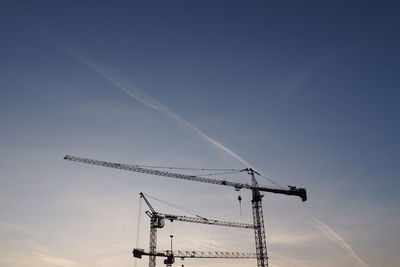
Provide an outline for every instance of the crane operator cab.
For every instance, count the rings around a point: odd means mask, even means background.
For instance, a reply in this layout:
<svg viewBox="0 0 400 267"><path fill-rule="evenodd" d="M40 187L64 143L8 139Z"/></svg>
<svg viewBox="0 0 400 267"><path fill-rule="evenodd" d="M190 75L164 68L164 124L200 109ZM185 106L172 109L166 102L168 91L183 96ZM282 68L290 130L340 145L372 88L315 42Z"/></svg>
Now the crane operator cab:
<svg viewBox="0 0 400 267"><path fill-rule="evenodd" d="M164 264L169 265L171 265L175 263L175 259L172 253L170 256L169 254L165 260L164 259Z"/></svg>
<svg viewBox="0 0 400 267"><path fill-rule="evenodd" d="M157 218L157 228L163 228L165 226L165 222L164 218L158 217Z"/></svg>
<svg viewBox="0 0 400 267"><path fill-rule="evenodd" d="M152 223L154 227L159 228L163 228L165 226L165 222L164 218L163 218L159 216L155 216L154 221L153 223Z"/></svg>

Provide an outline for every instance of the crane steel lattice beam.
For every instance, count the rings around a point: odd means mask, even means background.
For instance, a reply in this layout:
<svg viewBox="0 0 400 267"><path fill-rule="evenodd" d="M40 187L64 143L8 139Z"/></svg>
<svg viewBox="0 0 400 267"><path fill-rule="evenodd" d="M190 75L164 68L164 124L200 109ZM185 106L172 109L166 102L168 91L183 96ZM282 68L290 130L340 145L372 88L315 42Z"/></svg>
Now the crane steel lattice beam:
<svg viewBox="0 0 400 267"><path fill-rule="evenodd" d="M223 258L242 259L257 258L256 253L238 252L216 252L194 251L170 251L170 250L163 252L148 253L141 249L134 249L133 252L134 257L140 258L144 255L147 256L162 257L166 257L173 256L177 258Z"/></svg>
<svg viewBox="0 0 400 267"><path fill-rule="evenodd" d="M151 253L153 254L156 253L157 243L157 228L161 228L160 226L160 222L161 222L159 218L153 216L153 217L150 218L150 242L149 246L150 252ZM155 267L156 265L156 258L154 255L150 255L149 258L149 267Z"/></svg>
<svg viewBox="0 0 400 267"><path fill-rule="evenodd" d="M268 258L266 242L264 223L263 215L262 202L262 197L258 189L252 189L252 206L254 227L255 239L256 250L257 256L257 266L260 267L268 266ZM254 176L254 171L250 169L249 173L252 179L252 184L254 187L258 187L258 184Z"/></svg>
<svg viewBox="0 0 400 267"><path fill-rule="evenodd" d="M188 175L170 172L156 170L144 168L133 165L123 164L97 160L67 155L63 158L66 160L107 167L147 174L162 176L187 180L200 182L233 187L237 189L257 189L260 191L262 191L280 194L291 195L299 196L303 201L307 201L306 190L302 188L290 187L289 190L272 188L262 187L246 184L233 182L222 180L206 178L193 175Z"/></svg>
<svg viewBox="0 0 400 267"><path fill-rule="evenodd" d="M256 258L256 253L235 252L208 252L188 251L173 251L172 253L175 257L184 258L238 258L236 259L243 258L241 259L248 258Z"/></svg>
<svg viewBox="0 0 400 267"><path fill-rule="evenodd" d="M194 223L207 224L220 226L224 226L242 228L246 228L253 229L255 225L251 224L234 222L221 221L212 219L209 219L201 217L193 217L177 215L174 215L162 213L157 213L157 215L161 217L169 220L172 221L176 220L177 221L189 222Z"/></svg>
<svg viewBox="0 0 400 267"><path fill-rule="evenodd" d="M141 191L139 194L141 198L143 198L147 205L151 211L146 211L146 213L150 218L157 217L158 217L160 221L157 228L161 228L165 225L161 225L161 221L162 219L166 219L171 221L180 221L194 223L207 224L212 225L232 227L243 228L253 229L254 228L254 224L243 223L226 221L222 221L198 216L199 217L193 217L181 215L177 215L162 213L157 212L152 206L146 197Z"/></svg>

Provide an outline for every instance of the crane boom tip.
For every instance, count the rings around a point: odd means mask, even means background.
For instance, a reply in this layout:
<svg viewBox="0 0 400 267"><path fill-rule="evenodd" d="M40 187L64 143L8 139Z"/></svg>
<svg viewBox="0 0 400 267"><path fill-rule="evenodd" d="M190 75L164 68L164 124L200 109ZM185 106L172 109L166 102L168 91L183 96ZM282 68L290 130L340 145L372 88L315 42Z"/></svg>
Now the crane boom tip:
<svg viewBox="0 0 400 267"><path fill-rule="evenodd" d="M306 189L302 188L299 188L298 190L300 194L299 195L303 202L305 202L307 199L307 194Z"/></svg>

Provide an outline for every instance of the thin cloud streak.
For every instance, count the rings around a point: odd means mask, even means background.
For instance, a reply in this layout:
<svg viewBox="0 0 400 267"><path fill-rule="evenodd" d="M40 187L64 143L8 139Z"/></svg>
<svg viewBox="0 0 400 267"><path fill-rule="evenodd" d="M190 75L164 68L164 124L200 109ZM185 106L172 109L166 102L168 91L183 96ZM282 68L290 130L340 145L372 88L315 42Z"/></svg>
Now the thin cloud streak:
<svg viewBox="0 0 400 267"><path fill-rule="evenodd" d="M164 106L163 105L147 95L139 89L129 84L125 81L113 74L102 69L97 66L91 65L93 69L94 69L105 78L128 95L144 104L149 107L161 112L172 118L180 124L192 130L201 137L207 141L214 146L223 151L237 160L248 167L252 165L246 161L230 149L221 143L214 139L210 137L195 126ZM133 93L132 90L135 90L136 93Z"/></svg>
<svg viewBox="0 0 400 267"><path fill-rule="evenodd" d="M74 261L68 259L57 257L51 255L47 255L40 253L36 253L37 257L38 257L43 261L48 264L50 264L53 266L67 266L65 267L72 266L76 266L78 263Z"/></svg>
<svg viewBox="0 0 400 267"><path fill-rule="evenodd" d="M302 267L306 267L306 265L304 265L300 264L296 259L296 261L292 259L287 257L275 252L273 255L283 259L286 261L289 261L290 263L296 265L294 266Z"/></svg>
<svg viewBox="0 0 400 267"><path fill-rule="evenodd" d="M69 53L78 59L78 60L97 72L115 86L122 90L124 93L145 105L153 109L163 113L176 121L180 124L194 131L198 135L204 139L209 143L231 156L243 164L247 167L252 167L252 165L230 149L221 143L206 134L191 123L187 121L157 101L153 98L147 95L140 89L130 84L126 81L114 74L110 72L103 69L97 65L83 58L67 47L63 46Z"/></svg>
<svg viewBox="0 0 400 267"><path fill-rule="evenodd" d="M213 249L219 251L224 251L224 250L221 245L215 242L216 241L210 243L215 243L213 244L215 245L211 244L208 242L203 240L195 239L188 237L184 237L183 239L191 242L195 244L195 245L202 246Z"/></svg>
<svg viewBox="0 0 400 267"><path fill-rule="evenodd" d="M351 246L351 245L346 242L341 236L325 223L315 217L309 213L308 213L313 222L315 227L316 227L327 237L341 247L354 262L360 266L369 267L369 265L360 258L355 252Z"/></svg>

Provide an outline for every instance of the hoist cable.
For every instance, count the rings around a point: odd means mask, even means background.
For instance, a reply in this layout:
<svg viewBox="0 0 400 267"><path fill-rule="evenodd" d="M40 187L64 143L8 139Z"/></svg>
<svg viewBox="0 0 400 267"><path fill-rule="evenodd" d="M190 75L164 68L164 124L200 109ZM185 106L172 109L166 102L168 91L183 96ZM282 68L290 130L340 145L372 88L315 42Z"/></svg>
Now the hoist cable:
<svg viewBox="0 0 400 267"><path fill-rule="evenodd" d="M230 171L234 172L242 170L240 169L233 169L215 168L199 168L181 167L163 166L145 165L141 165L135 164L130 166L146 168L163 169L169 169L184 170L188 170L207 171Z"/></svg>
<svg viewBox="0 0 400 267"><path fill-rule="evenodd" d="M92 167L87 165L83 163L77 162L78 166L85 168L92 171L97 172L103 175L108 176L109 176L133 183L148 185L165 188L173 188L189 190L209 190L208 188L190 187L177 186L165 185L161 185L157 183L145 182L137 181L133 179L130 177L125 177L118 175L113 174L109 172L103 171L98 168Z"/></svg>
<svg viewBox="0 0 400 267"><path fill-rule="evenodd" d="M201 174L195 175L198 176L206 176L221 175L229 174L238 173L242 171L230 171L228 172L221 172L215 173Z"/></svg>
<svg viewBox="0 0 400 267"><path fill-rule="evenodd" d="M201 218L212 218L220 220L224 220L223 219L215 217L216 216L203 216L198 214L200 213L195 213L195 212L188 209L183 208L172 204L154 197L147 194L143 194L147 197L162 203L169 206L177 209L192 215Z"/></svg>
<svg viewBox="0 0 400 267"><path fill-rule="evenodd" d="M154 197L146 194L143 194L146 196L152 199L167 205L180 210L188 213L192 215L202 217L189 210L172 204L167 202Z"/></svg>
<svg viewBox="0 0 400 267"><path fill-rule="evenodd" d="M271 183L277 187L281 189L286 189L287 187L288 186L284 186L282 185L277 183L277 182L270 178L266 176L260 174L259 176L263 178Z"/></svg>

